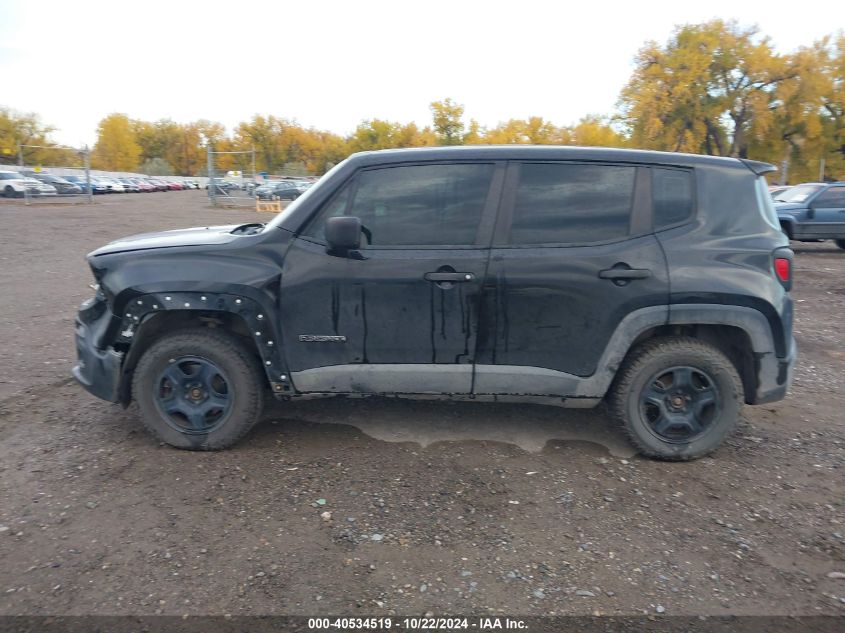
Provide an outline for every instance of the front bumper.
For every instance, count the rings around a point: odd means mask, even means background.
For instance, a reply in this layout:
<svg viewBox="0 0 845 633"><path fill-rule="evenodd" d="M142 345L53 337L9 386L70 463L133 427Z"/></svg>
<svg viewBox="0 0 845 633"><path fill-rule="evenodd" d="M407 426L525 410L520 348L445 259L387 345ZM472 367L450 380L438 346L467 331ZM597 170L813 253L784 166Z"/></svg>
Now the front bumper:
<svg viewBox="0 0 845 633"><path fill-rule="evenodd" d="M75 339L78 360L72 370L73 377L88 391L98 398L112 402L118 402L123 354L110 348L100 350L95 346L96 333L107 324L105 323L112 317L107 309L101 318L89 323L77 318L75 324L76 328ZM84 309L79 314L83 315Z"/></svg>
<svg viewBox="0 0 845 633"><path fill-rule="evenodd" d="M759 362L757 389L749 404L763 404L781 400L785 397L793 379L794 368L797 356L797 348L794 338L790 338L787 354L781 358L776 356L773 352L761 355Z"/></svg>

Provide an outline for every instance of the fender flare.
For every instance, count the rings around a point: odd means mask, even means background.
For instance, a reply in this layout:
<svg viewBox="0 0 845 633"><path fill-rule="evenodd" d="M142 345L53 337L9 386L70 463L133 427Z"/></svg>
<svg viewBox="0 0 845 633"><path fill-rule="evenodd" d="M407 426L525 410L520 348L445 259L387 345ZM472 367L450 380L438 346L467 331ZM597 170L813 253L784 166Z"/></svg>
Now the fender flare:
<svg viewBox="0 0 845 633"><path fill-rule="evenodd" d="M255 299L234 293L182 292L157 292L136 295L125 303L119 316L120 324L113 342L126 344L130 347L139 328L154 315L171 311L206 313L222 312L231 314L242 319L249 331L274 394L289 394L292 390L290 378L281 348L281 338L275 311L263 306Z"/></svg>
<svg viewBox="0 0 845 633"><path fill-rule="evenodd" d="M665 325L724 325L738 328L747 334L751 342L752 352L759 360L777 361L774 336L766 316L757 309L738 305L700 304L671 304L667 306L655 306L638 310L625 317L616 329L602 355L596 372L591 376L575 380L573 387L577 398L602 398L611 384L620 366L638 337L652 328Z"/></svg>

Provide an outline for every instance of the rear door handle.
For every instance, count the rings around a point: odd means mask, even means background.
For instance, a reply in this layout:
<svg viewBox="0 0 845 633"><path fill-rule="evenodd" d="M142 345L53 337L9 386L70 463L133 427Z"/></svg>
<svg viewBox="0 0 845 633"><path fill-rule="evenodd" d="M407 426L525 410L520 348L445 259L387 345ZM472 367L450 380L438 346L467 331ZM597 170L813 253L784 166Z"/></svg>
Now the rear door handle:
<svg viewBox="0 0 845 633"><path fill-rule="evenodd" d="M433 282L470 282L474 280L476 276L472 273L464 272L429 272L424 275L425 280Z"/></svg>
<svg viewBox="0 0 845 633"><path fill-rule="evenodd" d="M599 278L613 280L625 280L644 279L652 276L651 270L647 269L613 268L609 269L603 270L598 273Z"/></svg>

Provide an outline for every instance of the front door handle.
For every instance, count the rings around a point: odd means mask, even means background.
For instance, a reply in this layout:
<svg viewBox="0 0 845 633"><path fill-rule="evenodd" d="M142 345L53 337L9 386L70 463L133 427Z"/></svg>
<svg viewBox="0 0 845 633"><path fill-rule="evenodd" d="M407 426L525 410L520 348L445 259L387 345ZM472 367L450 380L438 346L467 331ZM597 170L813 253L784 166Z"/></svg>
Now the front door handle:
<svg viewBox="0 0 845 633"><path fill-rule="evenodd" d="M437 283L444 282L470 282L474 280L476 276L472 273L464 272L429 272L424 275L425 280Z"/></svg>
<svg viewBox="0 0 845 633"><path fill-rule="evenodd" d="M599 271L598 276L603 279L618 280L624 280L643 279L651 277L652 273L650 269L613 268Z"/></svg>

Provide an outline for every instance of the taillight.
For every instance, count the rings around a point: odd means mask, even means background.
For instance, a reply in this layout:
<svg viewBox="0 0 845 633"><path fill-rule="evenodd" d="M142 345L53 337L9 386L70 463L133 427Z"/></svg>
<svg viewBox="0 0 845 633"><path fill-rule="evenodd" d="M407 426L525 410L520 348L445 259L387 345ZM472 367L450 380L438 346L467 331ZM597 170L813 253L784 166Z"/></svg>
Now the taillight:
<svg viewBox="0 0 845 633"><path fill-rule="evenodd" d="M791 280L791 262L786 258L777 258L775 261L775 270L778 277L782 282L787 283Z"/></svg>
<svg viewBox="0 0 845 633"><path fill-rule="evenodd" d="M793 254L791 250L787 248L782 248L775 251L773 255L773 263L775 275L781 284L786 290L790 290L792 285L792 276Z"/></svg>

